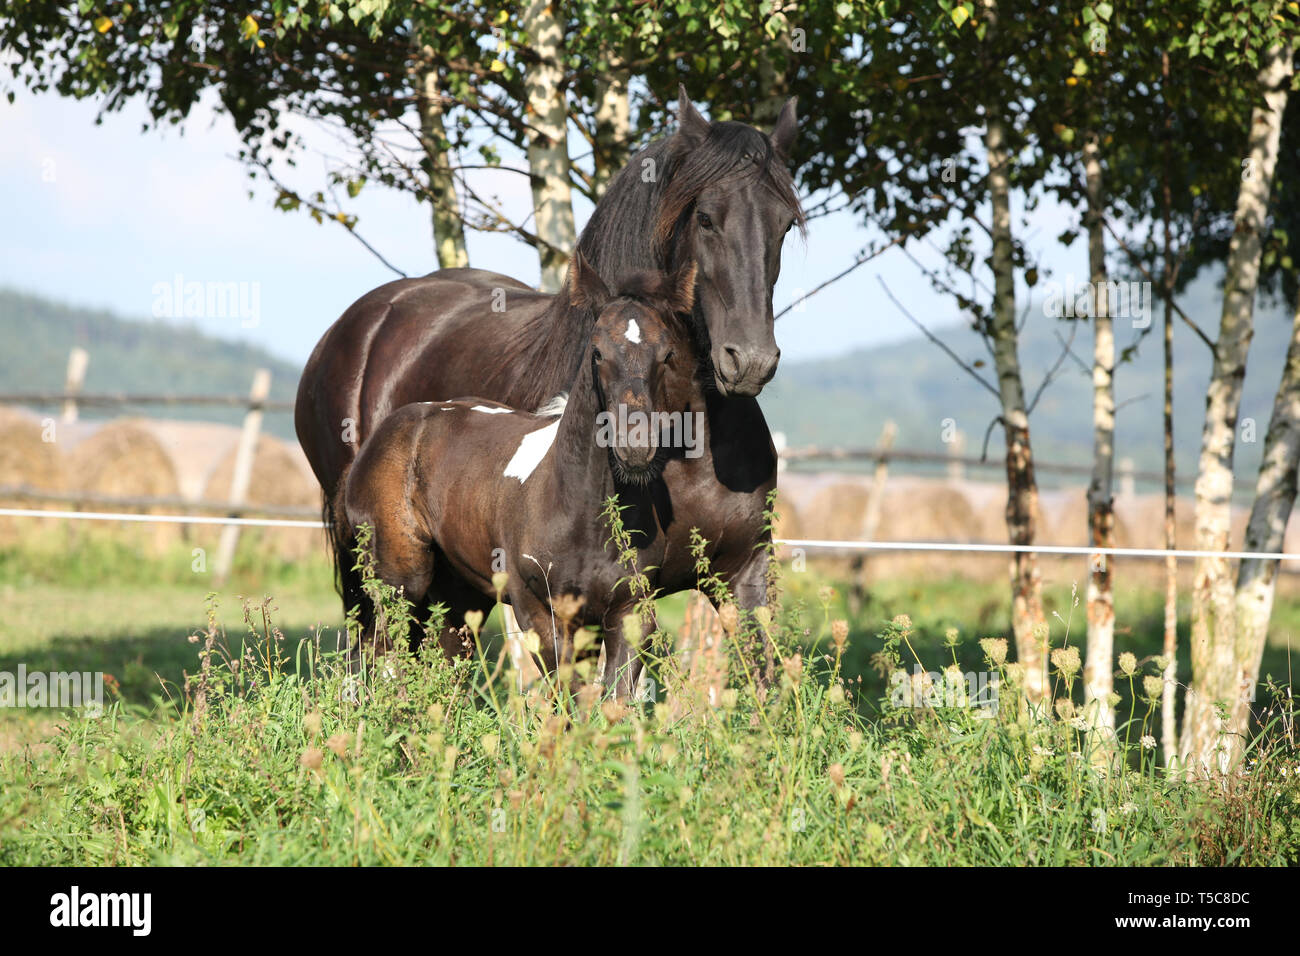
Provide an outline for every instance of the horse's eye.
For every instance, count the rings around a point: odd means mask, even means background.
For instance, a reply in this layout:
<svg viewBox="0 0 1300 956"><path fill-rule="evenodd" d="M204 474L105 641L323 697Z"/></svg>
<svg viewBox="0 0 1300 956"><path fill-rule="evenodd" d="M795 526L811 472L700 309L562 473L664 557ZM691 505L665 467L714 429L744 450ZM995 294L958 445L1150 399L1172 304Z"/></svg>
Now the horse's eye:
<svg viewBox="0 0 1300 956"><path fill-rule="evenodd" d="M594 362L598 364L602 362L603 358L601 351L597 348L593 350L592 356Z"/></svg>
<svg viewBox="0 0 1300 956"><path fill-rule="evenodd" d="M697 221L701 228L708 230L713 229L713 223L711 217L707 214L703 212L697 212Z"/></svg>
<svg viewBox="0 0 1300 956"><path fill-rule="evenodd" d="M787 229L784 231L787 233L793 229L795 225L795 221L791 220L787 226Z"/></svg>
<svg viewBox="0 0 1300 956"><path fill-rule="evenodd" d="M671 350L665 356L663 361L665 365L670 365L675 355L675 351Z"/></svg>

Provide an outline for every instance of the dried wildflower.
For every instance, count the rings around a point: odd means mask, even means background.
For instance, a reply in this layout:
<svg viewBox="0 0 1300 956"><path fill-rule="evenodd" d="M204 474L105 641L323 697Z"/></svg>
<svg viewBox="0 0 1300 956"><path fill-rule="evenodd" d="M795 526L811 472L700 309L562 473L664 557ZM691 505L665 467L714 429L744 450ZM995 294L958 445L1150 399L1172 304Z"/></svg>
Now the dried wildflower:
<svg viewBox="0 0 1300 956"><path fill-rule="evenodd" d="M1137 669L1137 660L1135 655L1130 652L1124 652L1119 655L1118 660L1118 665L1121 671L1125 676L1132 677L1135 673Z"/></svg>
<svg viewBox="0 0 1300 956"><path fill-rule="evenodd" d="M843 786L845 779L845 771L841 763L834 763L829 766L828 770L828 774L834 787L838 789Z"/></svg>
<svg viewBox="0 0 1300 956"><path fill-rule="evenodd" d="M994 666L1001 666L1006 662L1008 651L1008 641L1003 638L984 638L979 641L980 646L989 662Z"/></svg>
<svg viewBox="0 0 1300 956"><path fill-rule="evenodd" d="M1076 711L1074 702L1068 698L1062 698L1055 701L1055 707L1058 717L1063 721L1070 721L1075 717Z"/></svg>
<svg viewBox="0 0 1300 956"><path fill-rule="evenodd" d="M827 692L827 699L831 706L837 707L843 704L845 699L845 693L843 687L838 683L831 686Z"/></svg>
<svg viewBox="0 0 1300 956"><path fill-rule="evenodd" d="M585 598L571 594L562 594L552 602L552 608L556 616L567 625L578 617L585 602Z"/></svg>
<svg viewBox="0 0 1300 956"><path fill-rule="evenodd" d="M1115 708L1121 703L1121 696L1116 692L1112 691L1107 694L1106 701L1110 708Z"/></svg>
<svg viewBox="0 0 1300 956"><path fill-rule="evenodd" d="M485 734L480 737L480 743L483 749L489 756L494 755L498 747L500 739L499 735L495 734Z"/></svg>
<svg viewBox="0 0 1300 956"><path fill-rule="evenodd" d="M503 571L500 571L493 574L491 578L494 589L499 597L506 590L509 580L509 574Z"/></svg>
<svg viewBox="0 0 1300 956"><path fill-rule="evenodd" d="M484 618L483 612L478 610L465 611L464 619L465 623L476 636L482 625Z"/></svg>
<svg viewBox="0 0 1300 956"><path fill-rule="evenodd" d="M347 733L337 733L326 740L326 747L334 753L338 758L345 758L351 742L351 735Z"/></svg>
<svg viewBox="0 0 1300 956"><path fill-rule="evenodd" d="M783 667L786 675L790 678L791 682L797 684L801 678L803 670L803 663L801 655L796 653L784 660Z"/></svg>
<svg viewBox="0 0 1300 956"><path fill-rule="evenodd" d="M312 747L305 750L302 754L299 762L301 766L319 775L322 767L324 755L322 750Z"/></svg>
<svg viewBox="0 0 1300 956"><path fill-rule="evenodd" d="M864 740L864 735L859 731L853 731L848 734L849 749L855 752L860 748Z"/></svg>
<svg viewBox="0 0 1300 956"><path fill-rule="evenodd" d="M766 630L770 628L772 621L771 609L764 605L761 605L753 609L753 615L763 629Z"/></svg>
<svg viewBox="0 0 1300 956"><path fill-rule="evenodd" d="M320 734L322 727L322 718L319 712L313 711L304 715L302 722L304 731L311 737L314 738Z"/></svg>
<svg viewBox="0 0 1300 956"><path fill-rule="evenodd" d="M1159 700L1162 694L1164 682L1161 677L1153 675L1148 675L1143 677L1142 685L1145 696L1148 701L1153 703Z"/></svg>
<svg viewBox="0 0 1300 956"><path fill-rule="evenodd" d="M832 640L837 653L841 653L846 645L849 633L849 626L847 621L842 619L838 619L832 622L831 629Z"/></svg>
<svg viewBox="0 0 1300 956"><path fill-rule="evenodd" d="M1156 741L1153 735L1143 735L1140 740L1141 747L1146 750L1154 750L1156 746Z"/></svg>
<svg viewBox="0 0 1300 956"><path fill-rule="evenodd" d="M723 709L729 711L734 710L738 703L739 695L737 690L733 688L727 688L722 691L720 697L720 702Z"/></svg>
<svg viewBox="0 0 1300 956"><path fill-rule="evenodd" d="M1044 622L1038 622L1033 627L1031 632L1033 638L1036 643L1045 645L1049 643L1050 633L1048 625Z"/></svg>
<svg viewBox="0 0 1300 956"><path fill-rule="evenodd" d="M1051 661L1060 676L1067 681L1072 680L1077 674L1081 666L1080 656L1077 647L1071 646L1055 649L1050 653Z"/></svg>
<svg viewBox="0 0 1300 956"><path fill-rule="evenodd" d="M1162 671L1162 672L1168 668L1171 662L1170 657L1163 655L1158 655L1152 659L1157 668Z"/></svg>
<svg viewBox="0 0 1300 956"><path fill-rule="evenodd" d="M718 615L722 626L725 632L729 635L733 635L737 630L739 623L739 611L735 604L727 603L718 608Z"/></svg>
<svg viewBox="0 0 1300 956"><path fill-rule="evenodd" d="M945 630L944 647L957 647L960 643L958 628L950 627Z"/></svg>
<svg viewBox="0 0 1300 956"><path fill-rule="evenodd" d="M818 598L821 604L828 605L834 597L835 593L834 588L824 585L818 589Z"/></svg>
<svg viewBox="0 0 1300 956"><path fill-rule="evenodd" d="M1019 662L1012 662L1005 665L1005 672L1008 683L1014 687L1018 687L1023 686L1025 678L1025 669L1023 664Z"/></svg>
<svg viewBox="0 0 1300 956"><path fill-rule="evenodd" d="M904 630L911 630L912 626L912 622L909 615L905 614L899 614L893 619L892 624L897 628Z"/></svg>

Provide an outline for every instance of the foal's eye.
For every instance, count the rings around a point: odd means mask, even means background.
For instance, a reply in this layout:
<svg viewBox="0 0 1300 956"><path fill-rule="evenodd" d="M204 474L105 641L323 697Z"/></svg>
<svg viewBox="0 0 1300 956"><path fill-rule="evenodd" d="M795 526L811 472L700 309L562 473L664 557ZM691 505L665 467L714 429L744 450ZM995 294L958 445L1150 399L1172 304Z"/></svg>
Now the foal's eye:
<svg viewBox="0 0 1300 956"><path fill-rule="evenodd" d="M795 225L795 221L791 220L787 226L787 229L784 231L787 233L793 229Z"/></svg>
<svg viewBox="0 0 1300 956"><path fill-rule="evenodd" d="M697 212L697 221L701 228L708 230L713 229L713 223L711 218L707 213L701 212Z"/></svg>
<svg viewBox="0 0 1300 956"><path fill-rule="evenodd" d="M671 365L675 355L674 351L670 350L663 359L663 363L666 365Z"/></svg>
<svg viewBox="0 0 1300 956"><path fill-rule="evenodd" d="M592 357L594 362L598 364L602 362L603 358L601 351L597 348L598 349L593 349Z"/></svg>

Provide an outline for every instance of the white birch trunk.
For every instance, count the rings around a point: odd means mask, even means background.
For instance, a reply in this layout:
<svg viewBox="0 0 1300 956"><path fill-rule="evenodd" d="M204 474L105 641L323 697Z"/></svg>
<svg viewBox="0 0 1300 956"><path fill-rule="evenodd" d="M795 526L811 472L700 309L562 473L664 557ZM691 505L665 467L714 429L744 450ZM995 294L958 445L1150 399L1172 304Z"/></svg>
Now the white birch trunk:
<svg viewBox="0 0 1300 956"><path fill-rule="evenodd" d="M1220 328L1208 393L1195 493L1196 549L1211 551L1228 550L1235 436L1248 351L1253 332L1253 313L1270 188L1277 159L1281 122L1292 72L1292 51L1274 48L1264 56L1257 81L1264 100L1251 111L1248 155L1243 172L1226 266L1225 289ZM1235 599L1227 560L1220 558L1198 558L1195 563L1191 645L1193 677L1187 697L1181 749L1185 768L1226 772L1231 761L1232 742L1217 713L1222 706L1232 713L1242 690L1235 652Z"/></svg>
<svg viewBox="0 0 1300 956"><path fill-rule="evenodd" d="M1250 519L1247 527L1244 551L1278 552L1283 550L1285 533L1297 494L1297 467L1300 462L1300 304L1298 300L1290 343L1268 430ZM1242 561L1238 572L1236 592L1236 637L1237 685L1246 692L1239 695L1232 711L1230 738L1234 743L1234 757L1249 727L1251 689L1257 687L1277 580L1278 562L1254 559Z"/></svg>
<svg viewBox="0 0 1300 956"><path fill-rule="evenodd" d="M527 35L534 58L528 62L525 76L526 118L528 125L527 157L529 165L534 208L534 232L541 241L538 250L541 267L541 291L556 292L562 288L568 260L576 244L576 231L571 198L570 161L567 143L567 104L563 81L563 24L556 11L554 0L529 0L521 15L521 24Z"/></svg>
<svg viewBox="0 0 1300 956"><path fill-rule="evenodd" d="M1090 545L1099 548L1114 547L1113 475L1115 408L1113 381L1115 354L1113 326L1108 299L1104 236L1104 191L1098 138L1095 133L1088 136L1083 151L1088 202L1088 235L1094 333L1093 385L1094 465L1088 494ZM1109 698L1113 691L1114 609L1110 556L1093 557L1088 580L1086 658L1084 677L1085 703L1090 723L1108 741L1113 734L1114 714Z"/></svg>
<svg viewBox="0 0 1300 956"><path fill-rule="evenodd" d="M628 157L630 118L628 87L630 76L627 70L612 65L610 71L597 82L597 97L595 113L595 142L592 185L596 201L600 200L610 180L626 163Z"/></svg>
<svg viewBox="0 0 1300 956"><path fill-rule="evenodd" d="M1008 495L1006 518L1010 542L1019 545L1033 544L1038 507L1038 499L1026 405L1018 353L1009 170L1011 160L999 103L989 104L986 133L992 224L992 268L995 278L992 344L1004 425ZM1013 556L1010 568L1013 600L1012 621L1018 661L1025 667L1025 693L1032 704L1042 699L1048 685L1044 633L1046 626L1041 597L1041 578L1034 553L1022 552ZM991 33L997 28L996 4L986 0L986 14Z"/></svg>
<svg viewBox="0 0 1300 956"><path fill-rule="evenodd" d="M424 46L422 62L417 72L417 105L420 118L420 141L428 162L428 188L436 256L440 268L464 267L468 265L464 226L460 211L448 154L448 142L445 132L440 85L437 68L432 64L434 50Z"/></svg>

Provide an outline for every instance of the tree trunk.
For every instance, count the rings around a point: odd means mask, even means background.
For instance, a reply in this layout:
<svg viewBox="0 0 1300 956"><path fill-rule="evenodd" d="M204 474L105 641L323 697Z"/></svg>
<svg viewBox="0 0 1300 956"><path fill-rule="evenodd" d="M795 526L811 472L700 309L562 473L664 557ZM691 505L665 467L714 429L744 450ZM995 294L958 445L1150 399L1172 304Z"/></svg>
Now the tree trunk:
<svg viewBox="0 0 1300 956"><path fill-rule="evenodd" d="M627 70L611 64L610 70L596 83L597 99L595 113L595 139L593 157L593 191L595 200L599 202L610 180L627 162L629 149L630 113L628 89L630 75Z"/></svg>
<svg viewBox="0 0 1300 956"><path fill-rule="evenodd" d="M1005 436L1008 491L1006 519L1011 544L1028 545L1034 542L1038 500L1028 420L1018 353L1013 244L1011 228L1009 167L1011 159L1006 143L1006 131L998 102L988 107L986 137L992 217L992 268L995 280L992 339L993 353L998 380ZM1033 552L1017 552L1011 562L1012 620L1018 661L1025 667L1025 692L1031 703L1041 700L1047 687L1044 614L1041 597L1041 578ZM986 5L990 42L996 27L996 5L990 0Z"/></svg>
<svg viewBox="0 0 1300 956"><path fill-rule="evenodd" d="M527 153L534 207L534 231L542 243L538 250L541 267L541 291L556 292L563 286L568 260L576 244L576 231L571 198L570 161L567 142L567 108L562 60L564 35L562 23L551 0L529 0L521 16L521 24L528 37L532 54L525 75L526 108L528 127Z"/></svg>
<svg viewBox="0 0 1300 956"><path fill-rule="evenodd" d="M1115 410L1113 379L1115 356L1113 326L1108 299L1104 236L1104 192L1098 136L1092 132L1086 139L1083 154L1086 178L1088 244L1094 336L1093 387L1094 465L1088 493L1090 544L1098 548L1114 548L1113 474ZM1110 557L1098 554L1092 558L1087 595L1087 628L1084 691L1089 720L1108 740L1114 732L1114 713L1109 698L1113 691L1114 607Z"/></svg>
<svg viewBox="0 0 1300 956"><path fill-rule="evenodd" d="M1297 467L1300 462L1300 296L1297 296L1297 308L1293 324L1293 331L1268 430L1244 550L1267 552L1282 552L1286 528L1297 494ZM1238 695L1232 711L1229 732L1236 756L1240 756L1240 744L1249 728L1251 690L1257 685L1274 597L1279 562L1275 560L1249 559L1241 561L1236 586L1236 637L1237 686L1246 692Z"/></svg>
<svg viewBox="0 0 1300 956"><path fill-rule="evenodd" d="M1252 108L1249 135L1250 151L1243 172L1227 260L1221 324L1208 391L1196 488L1196 549L1221 552L1228 549L1234 445L1248 350L1253 331L1253 312L1270 189L1277 158L1281 123L1292 69L1292 51L1275 48L1265 54L1258 77L1264 103ZM1185 767L1227 772L1233 748L1218 715L1221 707L1232 713L1242 692L1236 658L1234 590L1226 558L1197 558L1194 579L1191 644L1193 679L1188 696L1181 749Z"/></svg>
<svg viewBox="0 0 1300 956"><path fill-rule="evenodd" d="M417 74L417 103L420 119L420 141L426 157L431 215L436 256L440 268L464 267L468 265L464 225L460 212L454 181L448 156L449 145L445 132L439 75L436 66L432 65L434 50L427 46L422 49L422 58Z"/></svg>
<svg viewBox="0 0 1300 956"><path fill-rule="evenodd" d="M1164 401L1163 412L1164 462L1164 538L1166 551L1173 552L1176 548L1176 462L1174 448L1173 400L1173 295L1176 277L1176 267L1173 259L1171 170L1169 149L1172 132L1172 119L1165 92L1169 83L1169 57L1166 50L1162 55L1162 96L1164 103L1164 136L1162 180L1163 232L1164 236L1162 281L1164 293L1163 338ZM1177 764L1178 746L1176 716L1177 666L1177 558L1171 553L1165 557L1165 591L1163 647L1164 666L1161 702L1161 744L1166 767L1173 767Z"/></svg>

